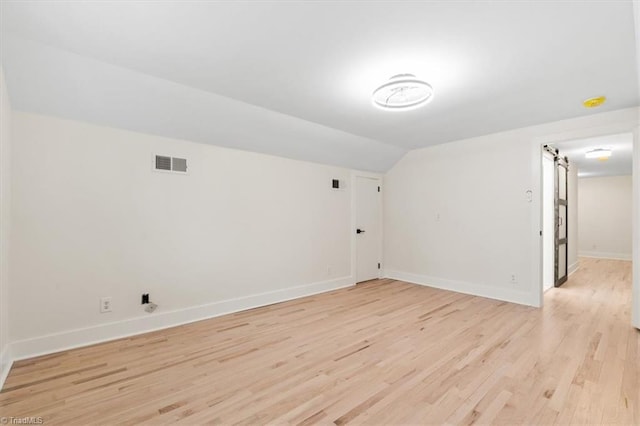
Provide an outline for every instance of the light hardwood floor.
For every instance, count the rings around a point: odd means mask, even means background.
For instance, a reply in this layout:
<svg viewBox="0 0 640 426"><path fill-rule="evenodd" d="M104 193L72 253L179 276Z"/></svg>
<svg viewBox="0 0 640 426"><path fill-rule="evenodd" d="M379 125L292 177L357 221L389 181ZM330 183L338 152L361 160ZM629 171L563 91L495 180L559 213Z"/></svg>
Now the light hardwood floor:
<svg viewBox="0 0 640 426"><path fill-rule="evenodd" d="M379 280L341 290L121 340L18 362L14 366L0 395L0 416L41 416L46 424L159 424L175 422L186 424L281 424L285 423L308 424L553 424L640 424L640 332L630 327L630 262L581 259L581 266L564 287L547 292L543 310L388 280Z"/></svg>

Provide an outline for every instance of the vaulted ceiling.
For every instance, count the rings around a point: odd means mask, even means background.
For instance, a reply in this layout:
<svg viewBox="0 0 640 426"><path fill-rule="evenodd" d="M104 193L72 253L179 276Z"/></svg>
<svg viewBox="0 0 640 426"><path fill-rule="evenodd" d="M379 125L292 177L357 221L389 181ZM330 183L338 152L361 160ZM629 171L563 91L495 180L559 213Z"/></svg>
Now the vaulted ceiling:
<svg viewBox="0 0 640 426"><path fill-rule="evenodd" d="M632 2L452 2L352 1L330 2L6 2L2 2L2 62L12 103L16 109L59 116L160 135L367 170L386 171L408 150L514 128L595 113L581 106L585 98L605 94L609 100L598 112L639 105ZM371 91L392 75L411 72L434 86L434 101L413 111L387 112L371 105Z"/></svg>

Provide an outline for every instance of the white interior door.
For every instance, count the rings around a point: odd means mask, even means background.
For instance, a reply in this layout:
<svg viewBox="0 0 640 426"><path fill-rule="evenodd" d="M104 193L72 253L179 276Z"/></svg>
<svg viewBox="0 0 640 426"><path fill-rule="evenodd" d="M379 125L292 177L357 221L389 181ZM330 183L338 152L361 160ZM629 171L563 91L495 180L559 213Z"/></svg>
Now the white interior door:
<svg viewBox="0 0 640 426"><path fill-rule="evenodd" d="M361 177L356 177L356 228L354 231L356 234L356 282L360 282L369 280L379 278L380 257L381 249L380 179Z"/></svg>

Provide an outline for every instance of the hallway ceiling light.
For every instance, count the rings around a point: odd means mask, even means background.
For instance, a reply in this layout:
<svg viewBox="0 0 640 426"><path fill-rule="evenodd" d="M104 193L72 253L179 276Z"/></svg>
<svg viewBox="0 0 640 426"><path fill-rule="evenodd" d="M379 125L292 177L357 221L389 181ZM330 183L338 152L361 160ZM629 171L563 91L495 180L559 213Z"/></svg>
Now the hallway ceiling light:
<svg viewBox="0 0 640 426"><path fill-rule="evenodd" d="M585 157L589 159L606 159L612 155L612 151L609 149L598 148L590 151L586 152Z"/></svg>
<svg viewBox="0 0 640 426"><path fill-rule="evenodd" d="M433 88L428 83L417 78L412 74L398 74L390 78L388 82L384 83L375 90L372 95L372 99L375 105L387 110L403 110L415 108L425 104L431 100L433 96Z"/></svg>

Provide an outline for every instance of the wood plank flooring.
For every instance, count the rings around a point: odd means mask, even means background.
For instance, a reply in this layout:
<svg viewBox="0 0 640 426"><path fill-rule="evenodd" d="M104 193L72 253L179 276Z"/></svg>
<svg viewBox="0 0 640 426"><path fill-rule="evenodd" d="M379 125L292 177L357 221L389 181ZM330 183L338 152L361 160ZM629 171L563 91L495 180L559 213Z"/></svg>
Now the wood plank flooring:
<svg viewBox="0 0 640 426"><path fill-rule="evenodd" d="M254 424L627 424L640 425L640 333L630 326L631 262L581 259L581 267L562 288L549 290L542 310L389 280L377 280L349 288L121 340L18 362L13 367L0 396L0 417L41 416L45 424Z"/></svg>

